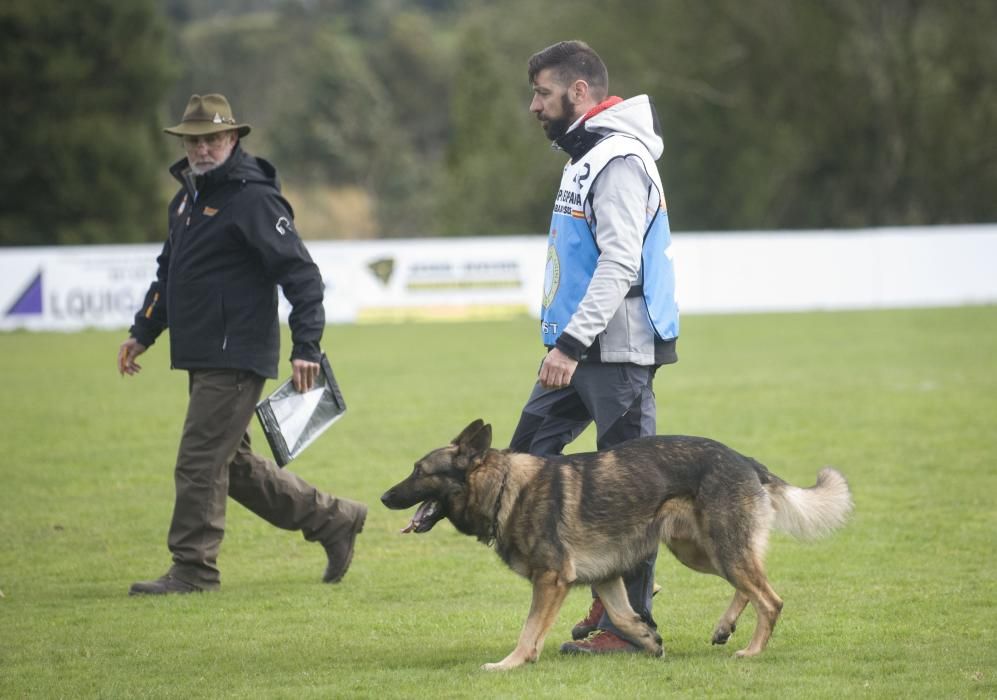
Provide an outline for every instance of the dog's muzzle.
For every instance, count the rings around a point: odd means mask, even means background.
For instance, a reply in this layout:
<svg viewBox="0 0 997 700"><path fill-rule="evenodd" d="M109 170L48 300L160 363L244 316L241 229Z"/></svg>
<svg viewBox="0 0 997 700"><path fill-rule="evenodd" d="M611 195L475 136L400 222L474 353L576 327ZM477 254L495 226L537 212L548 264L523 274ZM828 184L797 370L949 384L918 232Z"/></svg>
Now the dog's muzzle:
<svg viewBox="0 0 997 700"><path fill-rule="evenodd" d="M433 500L427 500L419 506L408 525L400 531L403 533L407 533L411 532L422 533L429 531L443 516L442 505L439 501Z"/></svg>
<svg viewBox="0 0 997 700"><path fill-rule="evenodd" d="M410 521L400 532L405 533L421 533L428 532L445 515L442 503L434 499L430 499L421 503ZM383 504L387 507L393 509L401 509L407 507L407 504L401 504L393 490L389 490L381 498Z"/></svg>

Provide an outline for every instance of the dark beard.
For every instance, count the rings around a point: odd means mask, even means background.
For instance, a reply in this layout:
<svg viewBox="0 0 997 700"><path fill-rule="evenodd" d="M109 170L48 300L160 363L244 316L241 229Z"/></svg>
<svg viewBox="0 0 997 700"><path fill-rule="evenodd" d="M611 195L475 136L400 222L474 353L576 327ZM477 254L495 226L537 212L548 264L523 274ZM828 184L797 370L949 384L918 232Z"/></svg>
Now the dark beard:
<svg viewBox="0 0 997 700"><path fill-rule="evenodd" d="M558 119L548 121L543 127L545 134L550 141L556 141L566 133L568 128L574 121L572 115L574 111L573 105L566 94L561 97L562 112L564 116Z"/></svg>

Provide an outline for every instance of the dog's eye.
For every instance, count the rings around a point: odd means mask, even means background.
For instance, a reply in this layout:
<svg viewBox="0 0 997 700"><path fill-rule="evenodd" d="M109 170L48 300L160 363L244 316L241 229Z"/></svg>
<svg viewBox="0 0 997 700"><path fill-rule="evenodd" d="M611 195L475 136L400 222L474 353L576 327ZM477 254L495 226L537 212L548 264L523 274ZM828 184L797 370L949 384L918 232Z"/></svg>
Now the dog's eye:
<svg viewBox="0 0 997 700"><path fill-rule="evenodd" d="M419 477L423 475L423 471L422 467L418 464L417 463L414 467L413 472L413 476Z"/></svg>

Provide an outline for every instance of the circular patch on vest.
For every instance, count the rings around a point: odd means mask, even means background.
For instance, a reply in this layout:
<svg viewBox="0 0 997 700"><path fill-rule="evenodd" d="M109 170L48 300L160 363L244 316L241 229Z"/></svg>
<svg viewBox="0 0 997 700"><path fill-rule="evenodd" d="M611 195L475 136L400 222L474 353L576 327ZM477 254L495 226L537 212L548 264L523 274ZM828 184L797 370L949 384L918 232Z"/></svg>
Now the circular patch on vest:
<svg viewBox="0 0 997 700"><path fill-rule="evenodd" d="M543 305L546 308L550 307L557 292L560 280L560 267L558 254L554 245L550 245L548 249L545 271Z"/></svg>

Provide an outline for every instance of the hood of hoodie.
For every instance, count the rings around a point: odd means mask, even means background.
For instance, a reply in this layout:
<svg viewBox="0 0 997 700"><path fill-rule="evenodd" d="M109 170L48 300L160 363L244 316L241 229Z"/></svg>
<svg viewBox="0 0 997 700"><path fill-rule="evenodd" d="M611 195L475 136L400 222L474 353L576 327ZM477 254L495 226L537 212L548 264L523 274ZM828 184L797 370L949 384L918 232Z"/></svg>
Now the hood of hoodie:
<svg viewBox="0 0 997 700"><path fill-rule="evenodd" d="M663 152L660 124L653 102L648 95L639 95L628 99L610 98L586 114L563 136L555 142L575 159L580 146L586 151L599 139L612 133L623 133L637 138L647 149L653 159L657 160Z"/></svg>
<svg viewBox="0 0 997 700"><path fill-rule="evenodd" d="M237 144L227 160L221 165L201 175L194 175L185 156L170 167L170 174L189 189L196 190L212 189L228 181L237 181L243 183L253 182L268 184L279 191L279 184L275 167L265 159L251 155L241 148L241 144Z"/></svg>

